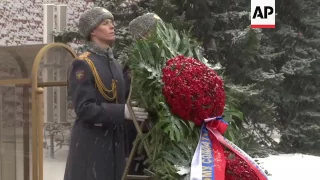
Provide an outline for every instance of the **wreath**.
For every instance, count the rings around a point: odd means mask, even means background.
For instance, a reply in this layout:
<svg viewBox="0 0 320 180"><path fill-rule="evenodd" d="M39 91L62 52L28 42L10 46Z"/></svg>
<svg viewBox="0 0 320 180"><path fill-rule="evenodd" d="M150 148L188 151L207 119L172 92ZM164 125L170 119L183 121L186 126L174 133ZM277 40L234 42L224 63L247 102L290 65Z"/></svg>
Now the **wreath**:
<svg viewBox="0 0 320 180"><path fill-rule="evenodd" d="M128 64L131 70L133 79L133 96L139 104L148 110L152 116L152 129L147 133L139 137L138 142L141 148L145 141L150 145L148 150L150 155L147 161L149 168L155 172L158 179L190 179L190 167L192 163L195 152L197 152L199 138L204 135L203 130L207 127L215 128L228 139L233 140L234 134L238 128L235 124L236 119L242 119L242 115L230 102L226 101L226 95L222 79L203 56L199 44L193 41L186 32L178 32L169 24L159 21L155 29L148 37L136 41L130 49L130 54ZM220 156L222 157L224 166L223 179L230 180L262 180L252 168L249 161L244 160L242 156L234 152L225 146L221 146ZM213 133L206 133L212 139ZM210 122L204 124L208 118ZM231 124L227 130L227 123ZM223 114L224 120L221 119Z"/></svg>

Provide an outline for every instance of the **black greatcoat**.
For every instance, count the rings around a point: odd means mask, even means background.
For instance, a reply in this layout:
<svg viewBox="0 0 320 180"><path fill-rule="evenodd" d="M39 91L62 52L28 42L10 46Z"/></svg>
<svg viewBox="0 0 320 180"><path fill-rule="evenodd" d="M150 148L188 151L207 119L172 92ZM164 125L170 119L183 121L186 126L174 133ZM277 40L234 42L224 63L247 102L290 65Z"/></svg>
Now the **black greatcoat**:
<svg viewBox="0 0 320 180"><path fill-rule="evenodd" d="M106 88L111 89L112 78L117 81L117 93L118 103L108 101L104 98L96 87L93 74L89 66L86 61L79 59L74 60L70 71L68 89L69 94L72 98L73 105L77 116L72 132L69 153L66 166L64 180L120 180L125 166L125 159L124 126L125 123L124 112L126 100L126 95L130 85L123 79L127 79L124 74L121 65L108 55L104 56L93 51L89 51L86 55L92 60L101 79ZM110 92L108 95L113 96Z"/></svg>

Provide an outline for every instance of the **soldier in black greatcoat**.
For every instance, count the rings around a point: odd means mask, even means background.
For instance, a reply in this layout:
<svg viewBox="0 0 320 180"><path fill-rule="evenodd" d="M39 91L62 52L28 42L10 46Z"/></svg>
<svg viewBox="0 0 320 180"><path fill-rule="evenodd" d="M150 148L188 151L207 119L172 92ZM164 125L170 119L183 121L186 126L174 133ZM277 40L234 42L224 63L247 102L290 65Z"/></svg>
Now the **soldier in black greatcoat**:
<svg viewBox="0 0 320 180"><path fill-rule="evenodd" d="M125 119L132 119L131 115L128 111L126 104L127 95L130 88L130 84L126 83L128 78L123 72L123 68L113 57L111 47L115 39L113 15L107 10L102 8L94 8L87 11L80 17L79 24L79 32L88 40L87 51L73 61L69 75L68 84L68 93L72 100L77 117L72 131L70 147L65 172L64 180L120 180L125 166L124 127ZM141 120L146 119L148 114L142 108L133 108L135 116Z"/></svg>
<svg viewBox="0 0 320 180"><path fill-rule="evenodd" d="M156 29L156 26L159 21L162 21L160 17L156 14L152 13L146 13L132 20L129 24L129 32L132 37L134 41L147 37L150 33ZM127 121L126 125L128 152L129 154L132 148L132 145L137 135L137 132L134 125L132 121ZM133 165L130 170L131 175L132 174L143 174L144 164L145 159L147 158L146 155L140 154L139 153L140 156L135 158L131 165ZM124 62L124 73L129 74L130 74L130 69L128 65L130 59L128 59ZM125 81L129 83L131 82L130 76L125 76ZM143 118L140 120L144 120ZM149 128L151 125L150 123Z"/></svg>

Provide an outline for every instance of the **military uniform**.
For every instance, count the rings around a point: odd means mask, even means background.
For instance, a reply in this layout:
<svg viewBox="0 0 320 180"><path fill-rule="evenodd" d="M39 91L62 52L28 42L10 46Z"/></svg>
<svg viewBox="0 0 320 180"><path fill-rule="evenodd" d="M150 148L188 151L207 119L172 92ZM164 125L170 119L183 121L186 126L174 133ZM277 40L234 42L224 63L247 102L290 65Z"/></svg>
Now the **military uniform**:
<svg viewBox="0 0 320 180"><path fill-rule="evenodd" d="M68 90L71 97L77 118L72 131L69 153L64 180L120 180L125 166L125 159L124 126L125 121L124 112L126 100L126 96L131 84L125 83L125 79L129 79L123 73L122 66L107 54L101 54L89 49L89 51L83 54L72 63L72 67L69 75Z"/></svg>

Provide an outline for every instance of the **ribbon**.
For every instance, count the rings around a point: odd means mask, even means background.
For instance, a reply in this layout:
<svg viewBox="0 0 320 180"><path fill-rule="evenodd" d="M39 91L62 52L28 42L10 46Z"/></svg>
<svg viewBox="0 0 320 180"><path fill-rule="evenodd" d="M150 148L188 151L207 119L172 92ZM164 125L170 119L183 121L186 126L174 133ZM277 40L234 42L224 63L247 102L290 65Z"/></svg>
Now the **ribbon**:
<svg viewBox="0 0 320 180"><path fill-rule="evenodd" d="M209 118L204 120L205 124L201 128L201 135L195 152L192 161L191 165L191 169L190 180L225 180L226 158L225 160L224 150L223 146L227 147L230 151L236 154L248 164L250 168L252 168L260 180L268 180L267 176L264 172L254 160L242 150L234 144L221 135L227 131L228 123L224 121L222 117L215 117L213 118Z"/></svg>

